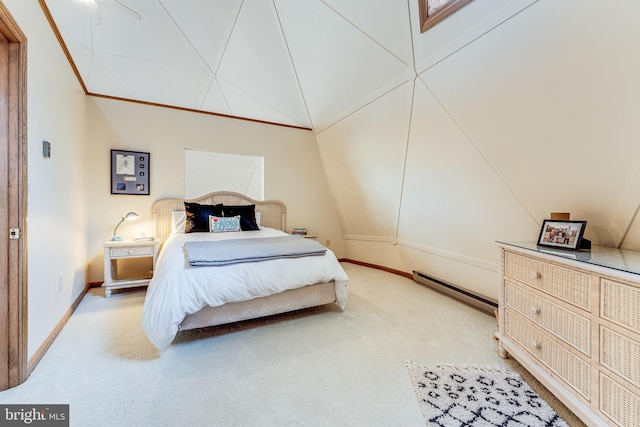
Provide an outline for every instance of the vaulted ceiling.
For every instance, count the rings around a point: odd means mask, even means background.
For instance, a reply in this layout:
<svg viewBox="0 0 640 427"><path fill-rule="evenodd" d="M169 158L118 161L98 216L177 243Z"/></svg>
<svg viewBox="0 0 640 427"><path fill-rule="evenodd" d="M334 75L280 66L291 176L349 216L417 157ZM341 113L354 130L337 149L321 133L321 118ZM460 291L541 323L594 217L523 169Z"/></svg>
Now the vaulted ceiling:
<svg viewBox="0 0 640 427"><path fill-rule="evenodd" d="M120 5L113 0L44 0L87 93L172 106L312 129L319 131L348 114L380 88L391 88L415 75L411 33L411 19L407 2L380 0L119 0Z"/></svg>

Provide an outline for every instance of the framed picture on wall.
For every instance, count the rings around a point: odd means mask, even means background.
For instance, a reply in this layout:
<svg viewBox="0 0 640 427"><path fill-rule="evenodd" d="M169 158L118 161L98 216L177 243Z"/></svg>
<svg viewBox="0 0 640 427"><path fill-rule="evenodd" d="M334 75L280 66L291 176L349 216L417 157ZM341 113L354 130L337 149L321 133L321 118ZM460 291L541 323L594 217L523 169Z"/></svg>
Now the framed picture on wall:
<svg viewBox="0 0 640 427"><path fill-rule="evenodd" d="M420 30L423 32L440 22L473 0L418 0L419 2Z"/></svg>
<svg viewBox="0 0 640 427"><path fill-rule="evenodd" d="M537 245L574 250L580 248L587 222L585 221L575 221L545 220L544 219Z"/></svg>
<svg viewBox="0 0 640 427"><path fill-rule="evenodd" d="M150 153L111 149L111 194L146 195L150 195Z"/></svg>

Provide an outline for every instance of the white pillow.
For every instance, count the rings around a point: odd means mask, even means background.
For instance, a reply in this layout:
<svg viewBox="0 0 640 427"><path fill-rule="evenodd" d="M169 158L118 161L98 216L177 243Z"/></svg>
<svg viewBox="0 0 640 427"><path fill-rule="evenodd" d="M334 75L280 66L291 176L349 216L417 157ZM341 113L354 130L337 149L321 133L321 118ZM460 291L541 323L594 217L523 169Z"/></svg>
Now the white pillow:
<svg viewBox="0 0 640 427"><path fill-rule="evenodd" d="M172 214L171 233L184 233L186 224L186 211L173 211Z"/></svg>
<svg viewBox="0 0 640 427"><path fill-rule="evenodd" d="M256 210L255 215L256 223L258 227L259 229L260 227L260 223L261 213L257 211Z"/></svg>

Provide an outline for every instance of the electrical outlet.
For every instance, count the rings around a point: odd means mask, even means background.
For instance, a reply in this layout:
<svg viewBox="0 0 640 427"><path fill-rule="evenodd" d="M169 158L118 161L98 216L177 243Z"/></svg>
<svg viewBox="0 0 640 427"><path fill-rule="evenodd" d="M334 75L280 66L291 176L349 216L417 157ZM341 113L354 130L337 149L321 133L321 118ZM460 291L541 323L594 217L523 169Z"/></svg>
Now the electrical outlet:
<svg viewBox="0 0 640 427"><path fill-rule="evenodd" d="M61 274L58 279L58 292L62 292L62 291L64 287L63 277Z"/></svg>
<svg viewBox="0 0 640 427"><path fill-rule="evenodd" d="M326 240L326 242L325 246L328 247L330 246L331 242L330 240Z"/></svg>

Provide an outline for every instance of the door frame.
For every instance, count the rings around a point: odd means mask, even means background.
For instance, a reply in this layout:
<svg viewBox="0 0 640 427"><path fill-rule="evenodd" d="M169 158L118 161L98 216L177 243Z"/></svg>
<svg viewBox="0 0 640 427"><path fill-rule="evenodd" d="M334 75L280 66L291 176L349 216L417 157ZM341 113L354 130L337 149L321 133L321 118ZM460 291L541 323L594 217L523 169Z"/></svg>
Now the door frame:
<svg viewBox="0 0 640 427"><path fill-rule="evenodd" d="M3 101L0 106L0 152L5 160L0 163L0 250L8 255L0 260L0 318L3 324L0 333L0 390L14 387L25 381L28 375L27 354L28 347L27 332L28 311L27 274L27 156L27 39L4 3L0 0L0 67L2 71L0 82L0 97ZM10 229L18 229L18 238L14 239L10 238Z"/></svg>

